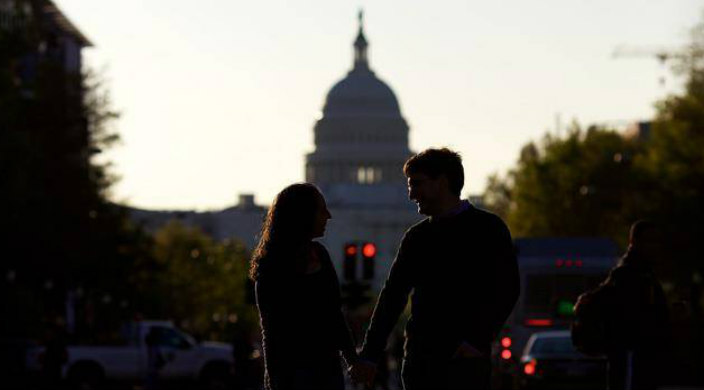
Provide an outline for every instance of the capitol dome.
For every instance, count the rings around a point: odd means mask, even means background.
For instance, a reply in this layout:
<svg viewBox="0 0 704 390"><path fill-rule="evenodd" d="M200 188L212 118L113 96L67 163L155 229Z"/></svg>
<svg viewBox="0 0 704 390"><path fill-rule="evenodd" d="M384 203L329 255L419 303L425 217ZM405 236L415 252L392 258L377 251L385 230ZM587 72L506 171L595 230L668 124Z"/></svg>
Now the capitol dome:
<svg viewBox="0 0 704 390"><path fill-rule="evenodd" d="M327 95L322 113L327 117L344 116L384 116L401 117L398 100L390 87L376 76L369 66L367 52L368 43L364 35L363 27L360 19L360 26L357 38L354 43L355 56L353 69L348 73L346 77L334 85Z"/></svg>
<svg viewBox="0 0 704 390"><path fill-rule="evenodd" d="M359 31L354 42L354 58L353 67L342 80L336 83L327 94L321 116L316 122L314 128L315 151L306 155L306 181L314 183L322 189L331 205L359 205L361 201L387 207L406 207L409 203L406 197L406 180L402 172L405 161L412 154L408 146L409 127L401 113L399 102L390 87L378 78L370 68L367 53L368 44L364 33L362 16L360 12L359 21Z"/></svg>
<svg viewBox="0 0 704 390"><path fill-rule="evenodd" d="M367 68L359 68L351 70L346 77L333 86L327 96L323 110L324 116L358 116L363 115L378 116L401 116L399 105L395 95L389 86L375 76L374 72Z"/></svg>

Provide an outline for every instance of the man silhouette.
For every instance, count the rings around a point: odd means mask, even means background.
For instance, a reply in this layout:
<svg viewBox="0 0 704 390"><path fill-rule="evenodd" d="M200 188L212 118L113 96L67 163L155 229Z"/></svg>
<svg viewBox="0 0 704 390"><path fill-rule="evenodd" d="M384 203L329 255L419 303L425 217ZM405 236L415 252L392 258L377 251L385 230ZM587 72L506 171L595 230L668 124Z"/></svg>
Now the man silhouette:
<svg viewBox="0 0 704 390"><path fill-rule="evenodd" d="M669 310L663 290L654 272L654 268L663 256L663 233L657 224L646 220L640 220L631 225L628 250L616 267L612 269L607 279L598 289L611 288L611 294L606 308L607 322L606 342L607 346L606 354L609 362L608 379L609 389L657 389L667 379L669 347L671 343L671 326L669 320ZM581 295L580 300L586 299Z"/></svg>
<svg viewBox="0 0 704 390"><path fill-rule="evenodd" d="M411 316L406 327L406 339L402 372L403 385L406 390L425 389L470 389L489 388L491 372L491 344L513 308L519 292L518 269L510 233L501 219L495 215L477 208L459 197L465 181L460 155L444 148L427 150L410 158L403 167L408 181L409 198L417 204L418 212L429 217L408 229L402 240L395 260L377 302L361 353L361 360L349 369L353 379L371 386L376 370L376 365L386 345L388 337L403 310L412 291Z"/></svg>

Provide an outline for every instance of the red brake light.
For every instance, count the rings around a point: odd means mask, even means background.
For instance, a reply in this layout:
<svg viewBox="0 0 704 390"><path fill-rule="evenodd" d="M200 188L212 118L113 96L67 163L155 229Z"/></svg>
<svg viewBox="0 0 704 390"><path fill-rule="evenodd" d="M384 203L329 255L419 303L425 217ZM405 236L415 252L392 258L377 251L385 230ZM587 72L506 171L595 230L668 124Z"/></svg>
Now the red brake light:
<svg viewBox="0 0 704 390"><path fill-rule="evenodd" d="M562 259L557 259L555 263L556 267L562 267L564 264L564 260Z"/></svg>
<svg viewBox="0 0 704 390"><path fill-rule="evenodd" d="M553 320L548 318L549 319L529 319L525 320L525 325L531 327L549 327L553 326Z"/></svg>
<svg viewBox="0 0 704 390"><path fill-rule="evenodd" d="M536 370L536 364L535 360L533 360L525 364L523 370L525 374L531 376L535 374Z"/></svg>
<svg viewBox="0 0 704 390"><path fill-rule="evenodd" d="M510 337L504 337L501 339L501 343L502 347L507 348L508 348L512 345L512 341Z"/></svg>
<svg viewBox="0 0 704 390"><path fill-rule="evenodd" d="M507 360L511 359L512 355L511 351L507 349L506 349L501 352L501 358L505 360Z"/></svg>

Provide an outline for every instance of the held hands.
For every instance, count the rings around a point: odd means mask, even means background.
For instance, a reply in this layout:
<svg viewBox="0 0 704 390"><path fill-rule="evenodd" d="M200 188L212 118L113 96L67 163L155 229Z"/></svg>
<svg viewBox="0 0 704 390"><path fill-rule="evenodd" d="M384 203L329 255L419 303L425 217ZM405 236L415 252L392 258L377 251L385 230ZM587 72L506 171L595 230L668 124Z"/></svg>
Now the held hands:
<svg viewBox="0 0 704 390"><path fill-rule="evenodd" d="M457 349L454 355L453 354L453 359L470 358L482 357L483 353L478 350L470 344L466 342L462 342Z"/></svg>
<svg viewBox="0 0 704 390"><path fill-rule="evenodd" d="M366 388L372 388L374 381L377 369L377 365L371 362L364 360L360 359L353 364L349 367L348 371L354 383L358 384L363 383Z"/></svg>
<svg viewBox="0 0 704 390"><path fill-rule="evenodd" d="M355 384L363 383L367 389L372 389L377 370L377 365L367 360L359 359L349 367L348 372ZM483 353L467 342L462 342L457 349L452 359L465 358L475 358L484 356Z"/></svg>

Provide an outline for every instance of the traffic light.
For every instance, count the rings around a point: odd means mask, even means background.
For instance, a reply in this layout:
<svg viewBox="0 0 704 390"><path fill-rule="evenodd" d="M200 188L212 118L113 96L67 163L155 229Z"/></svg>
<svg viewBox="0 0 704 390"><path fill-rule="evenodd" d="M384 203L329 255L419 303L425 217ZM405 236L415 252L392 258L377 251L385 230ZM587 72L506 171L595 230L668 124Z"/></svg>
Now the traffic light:
<svg viewBox="0 0 704 390"><path fill-rule="evenodd" d="M358 249L357 244L353 243L348 243L344 245L343 277L347 281L355 281L357 278L357 265Z"/></svg>
<svg viewBox="0 0 704 390"><path fill-rule="evenodd" d="M377 251L375 244L367 242L363 244L362 248L363 264L363 272L362 272L364 280L372 280L374 277L375 260L375 256Z"/></svg>
<svg viewBox="0 0 704 390"><path fill-rule="evenodd" d="M565 318L566 317L570 317L574 315L574 310L573 310L575 303L570 300L566 299L560 299L557 303L556 309L558 316Z"/></svg>
<svg viewBox="0 0 704 390"><path fill-rule="evenodd" d="M374 263L377 250L375 244L368 242L361 244L358 242L348 242L343 247L344 255L342 268L343 272L344 281L341 285L343 304L349 309L355 309L370 302L371 298L368 293L371 286L369 281L374 278ZM358 258L361 252L362 259L362 281L358 280Z"/></svg>

